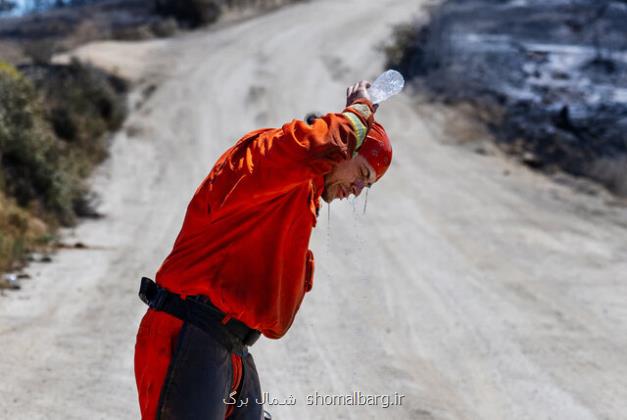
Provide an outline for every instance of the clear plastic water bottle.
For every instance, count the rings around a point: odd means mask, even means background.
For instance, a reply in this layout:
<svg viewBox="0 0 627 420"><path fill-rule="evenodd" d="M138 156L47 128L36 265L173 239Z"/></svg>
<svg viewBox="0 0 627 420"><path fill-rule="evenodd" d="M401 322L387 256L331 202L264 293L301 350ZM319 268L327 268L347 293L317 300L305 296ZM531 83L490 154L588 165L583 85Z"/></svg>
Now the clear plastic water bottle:
<svg viewBox="0 0 627 420"><path fill-rule="evenodd" d="M399 93L403 89L405 81L403 77L397 70L387 70L376 78L376 79L368 90L372 103L377 104Z"/></svg>

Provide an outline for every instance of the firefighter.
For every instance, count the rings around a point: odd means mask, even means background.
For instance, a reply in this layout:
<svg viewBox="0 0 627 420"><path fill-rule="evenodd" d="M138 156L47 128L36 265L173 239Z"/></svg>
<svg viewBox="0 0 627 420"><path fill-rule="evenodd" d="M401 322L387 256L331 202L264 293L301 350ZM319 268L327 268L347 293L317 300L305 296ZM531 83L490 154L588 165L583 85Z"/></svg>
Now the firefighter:
<svg viewBox="0 0 627 420"><path fill-rule="evenodd" d="M311 232L316 223L321 198L327 202L359 194L383 176L391 162L392 149L384 128L374 120L375 108L370 101L367 90L370 82L362 81L347 88L347 107L340 113L328 113L308 123L296 119L276 129L263 129L248 133L223 154L197 189L188 206L181 230L171 251L156 273L156 283L146 277L141 280L140 297L149 307L140 324L135 345L135 372L142 418L146 420L193 419L262 419L263 415L259 378L249 347L262 335L274 339L282 337L290 327L305 295L313 286L314 257L308 246Z"/></svg>

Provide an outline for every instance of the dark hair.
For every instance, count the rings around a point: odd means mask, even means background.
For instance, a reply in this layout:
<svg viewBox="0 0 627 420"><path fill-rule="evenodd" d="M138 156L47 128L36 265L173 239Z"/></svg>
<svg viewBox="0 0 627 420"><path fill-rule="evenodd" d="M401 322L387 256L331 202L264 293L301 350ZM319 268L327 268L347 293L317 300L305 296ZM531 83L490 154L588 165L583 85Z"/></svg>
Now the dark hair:
<svg viewBox="0 0 627 420"><path fill-rule="evenodd" d="M316 119L321 117L321 114L315 112L311 112L306 115L304 119L307 124L312 125Z"/></svg>

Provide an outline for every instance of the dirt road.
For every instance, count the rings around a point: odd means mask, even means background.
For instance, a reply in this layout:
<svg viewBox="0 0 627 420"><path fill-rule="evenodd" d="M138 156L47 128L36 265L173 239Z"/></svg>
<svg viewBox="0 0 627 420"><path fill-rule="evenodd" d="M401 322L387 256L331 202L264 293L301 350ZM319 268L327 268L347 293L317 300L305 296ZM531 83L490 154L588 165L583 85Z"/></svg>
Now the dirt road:
<svg viewBox="0 0 627 420"><path fill-rule="evenodd" d="M480 155L453 144L452 122L434 105L415 106L407 95L385 104L378 113L395 144L395 161L387 176L369 192L366 215L362 215L363 201L334 203L329 215L324 207L310 244L316 256L316 279L290 332L280 341L263 340L253 348L264 391L281 401L293 395L296 404L269 407L276 419L622 419L627 411L627 269L626 210L607 204L607 197L579 194L495 156ZM62 250L51 264L33 263L22 291L0 298L0 417L10 419L138 419L132 364L134 335L144 308L135 295L140 275L152 275L168 252L179 229L187 201L218 155L248 129L276 125L311 111L340 111L347 83L375 76L382 68L382 55L373 47L388 37L391 24L409 19L417 10L416 2L385 0L371 2L326 0L306 3L252 19L158 43L90 46L83 53L138 78L159 78L158 89L131 114L124 130L114 137L111 156L94 177L95 189L102 195L104 219L83 224L63 238L66 243L83 242L88 248ZM333 396L356 393L367 395L404 395L401 406L376 406L322 405Z"/></svg>

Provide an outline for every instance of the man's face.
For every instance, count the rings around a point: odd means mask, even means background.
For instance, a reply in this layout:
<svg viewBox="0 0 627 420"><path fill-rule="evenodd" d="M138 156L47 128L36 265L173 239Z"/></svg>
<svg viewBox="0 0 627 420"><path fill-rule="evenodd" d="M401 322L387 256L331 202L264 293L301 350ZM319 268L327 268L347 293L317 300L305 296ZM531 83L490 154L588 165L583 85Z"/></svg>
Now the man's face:
<svg viewBox="0 0 627 420"><path fill-rule="evenodd" d="M335 166L333 170L324 177L324 190L322 197L324 201L330 202L336 198L342 199L347 198L351 193L358 197L364 187L372 185L376 180L376 174L374 170L364 157L359 154L349 160L345 160Z"/></svg>

